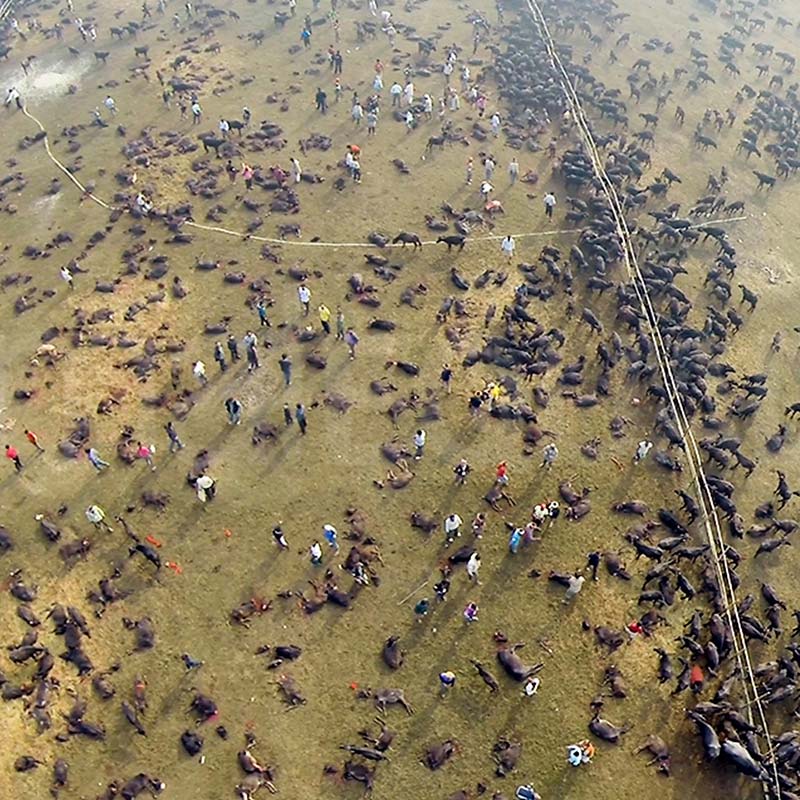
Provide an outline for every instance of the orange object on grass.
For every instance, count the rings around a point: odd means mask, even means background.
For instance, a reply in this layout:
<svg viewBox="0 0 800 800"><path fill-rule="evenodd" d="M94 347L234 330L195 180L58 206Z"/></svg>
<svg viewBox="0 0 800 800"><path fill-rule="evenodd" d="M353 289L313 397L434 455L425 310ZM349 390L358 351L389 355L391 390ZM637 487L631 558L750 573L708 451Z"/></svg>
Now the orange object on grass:
<svg viewBox="0 0 800 800"><path fill-rule="evenodd" d="M232 532L230 529L226 528L223 533L226 538L231 538L232 536Z"/></svg>
<svg viewBox="0 0 800 800"><path fill-rule="evenodd" d="M181 565L171 561L165 563L166 567L172 570L177 574L182 574L183 571Z"/></svg>
<svg viewBox="0 0 800 800"><path fill-rule="evenodd" d="M157 539L151 535L147 535L145 538L147 542L153 545L158 548L162 547L162 542Z"/></svg>

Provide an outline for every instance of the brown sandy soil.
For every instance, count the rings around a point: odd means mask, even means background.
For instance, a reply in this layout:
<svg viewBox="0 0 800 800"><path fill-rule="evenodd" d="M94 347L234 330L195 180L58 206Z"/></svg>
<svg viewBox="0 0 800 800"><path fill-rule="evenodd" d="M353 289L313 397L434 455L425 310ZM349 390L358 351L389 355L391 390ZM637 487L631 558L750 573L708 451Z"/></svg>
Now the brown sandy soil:
<svg viewBox="0 0 800 800"><path fill-rule="evenodd" d="M627 679L628 700L607 700L603 716L635 727L618 748L600 743L593 766L576 770L566 765L566 745L587 735L588 710L609 661L581 621L621 628L643 610L635 604L644 566L624 551L635 580L625 585L604 574L565 609L546 572L581 568L591 549L620 549L629 520L606 512L613 502L636 497L674 507L673 490L689 483L648 463L634 470L630 462L638 440L651 434L654 406L632 405L646 387L625 382L622 366L612 381L612 396L596 409L578 410L560 396L556 368L541 381L553 400L539 415L540 427L556 432L560 457L551 473L539 470L540 453L524 454L520 424L467 415L468 396L505 372L491 366L460 367L465 352L482 346L484 309L508 302L519 277L502 259L498 242L470 242L458 256L440 246L387 252L399 276L387 286L372 273L359 248L280 246L280 265L260 259L258 242L198 231L191 246L166 246L164 227L150 221L138 240L127 233L134 221L123 215L100 245L84 253L74 293L67 290L57 273L108 220L108 212L79 196L37 146L21 151L15 142L36 128L20 114L4 111L2 159L28 180L22 192L5 194L19 211L4 218L2 276L27 272L31 283L6 287L0 319L0 404L5 438L20 448L27 467L20 477L7 464L0 485L0 521L15 536L16 548L2 557L2 568L40 586L33 608L42 618L53 602L76 604L90 616L86 593L116 565L126 564L119 586L132 593L95 621L85 647L98 671L119 663L116 699L104 703L58 658L52 729L38 736L21 700L1 704L9 746L0 749L0 796L46 797L53 759L66 757L72 770L63 798L94 797L109 780L145 771L162 777L173 799L230 797L241 774L236 759L246 729L255 732L257 759L275 766L280 795L301 798L360 797L361 788L323 776L323 764L343 764L339 744L357 743L360 728L375 727L373 703L356 697L356 687L402 686L417 712L387 711L388 725L399 732L388 762L379 764L373 798L437 799L483 783L512 797L515 785L530 781L548 798L749 797L758 790L726 771L702 766L700 745L684 718L688 695L670 699L671 684L657 684L655 645L670 649L691 606L680 602L655 638L625 646L613 658ZM376 57L386 64L384 97L406 63L422 66L413 43L400 37L393 53L384 37L357 44L354 22L369 17L366 8L341 11L344 98L335 106L325 51L333 33L327 23L315 28L312 48L291 56L308 4L280 31L271 24L277 4L226 3L240 15L217 28L220 55L182 46L197 29L172 30L176 2L134 41L110 41L117 5L102 2L76 12L99 19L98 49L111 51L107 67L98 66L69 23L64 44L34 36L0 67L5 86L15 81L65 164L81 158L76 176L107 200L120 189L113 176L126 162L119 149L145 129L198 133L162 102L154 70L187 51L193 62L183 73L207 78L202 88L203 131L215 131L219 116L240 117L242 105L283 127L286 146L281 152L244 153L252 163L288 165L292 154L325 182L300 185L300 215L267 214L258 233L272 238L279 223L301 223L301 242L363 242L370 231L418 231L426 241L424 214L439 214L440 203L477 208L481 150L497 155L496 195L506 206L494 233L547 231L540 197L550 187L560 196L554 227L563 228L564 191L544 153L518 152L521 168L539 172L540 184L508 186L506 167L513 154L503 140L452 145L422 158L436 119L410 134L384 110L373 141L350 121L350 94L369 95ZM769 370L769 397L755 419L737 432L760 465L750 480L737 479L739 506L750 509L770 496L779 464L797 482L796 424L780 457L762 447L796 397L795 270L800 212L794 183L782 183L769 195L755 194L751 165L733 154L739 127L722 133L718 152L693 149L690 134L706 107L727 108L739 83L714 64L718 83L692 96L677 84L658 129L651 176L667 165L684 179L668 196L689 207L724 162L732 173L727 195L746 200L748 219L729 228L740 256L737 278L761 294L760 304L724 358L745 373ZM54 341L67 356L53 369L29 361L51 324L68 330L76 308L113 308L116 321L93 326L94 333L184 341L183 384L194 391L191 362L202 357L212 380L178 429L187 448L169 456L163 426L172 415L140 403L170 389L168 353L144 384L118 365L142 350L69 345L68 331ZM306 617L295 599L321 573L308 564L307 549L327 521L335 525L346 550L344 511L361 508L383 555L379 587L364 588L348 612L331 606ZM625 93L625 75L651 34L675 42L675 55L650 54L655 75L689 59L686 16L695 6L681 2L619 4L633 15L593 53L593 70ZM428 538L407 524L412 510L471 518L487 510L480 587L457 570L448 600L418 625L413 603L432 592L445 551L440 530ZM227 317L237 338L259 325L245 287L222 283L225 270L269 279L272 305L261 369L250 377L241 365L219 376L203 325ZM509 557L505 522L525 523L533 503L556 496L559 481L592 487L593 512L577 525L560 518L541 543ZM300 345L292 332L305 325L288 268L296 263L311 271L312 302L341 308L362 339L355 362L331 338ZM144 242L148 256L164 253L191 293L180 302L169 295L125 323L125 310L159 288L141 277L123 277L114 294L93 293L95 280L116 280L133 241ZM466 5L438 0L393 13L425 36L441 31L438 54L449 41L471 47ZM93 502L127 518L137 532L160 540L162 559L181 565L181 574L126 559L128 542L117 524L112 535L91 531L82 510ZM524 660L545 662L540 692L530 699L500 673L491 634L498 629L525 643ZM396 436L407 445L421 423L429 435L410 487L398 492L373 486L389 467L378 446ZM178 737L195 723L187 712L194 686L214 697L231 738L224 742L205 724L205 764L184 755ZM139 167L137 187L151 187L157 207L184 201L194 153ZM741 596L766 579L791 598L796 557L788 548L753 563L756 541L744 541ZM257 646L292 642L303 647L302 658L280 668L294 676L309 702L288 714ZM94 542L90 557L67 570L32 518L65 505L64 540L88 534ZM545 329L558 324L567 334L564 363L593 354L597 339L564 314L558 298L534 310ZM113 467L97 475L84 458L67 461L55 449L81 414L91 418L93 444ZM87 718L104 722L107 740L56 742L73 691L89 699ZM443 419L423 424L406 411L394 430L385 409L410 390L438 395ZM254 217L222 174L218 200L191 198L198 223L216 201L228 207L222 226L241 231ZM116 460L113 445L127 423L143 441L157 443L157 472ZM185 482L194 455L207 447L220 495L203 509ZM673 747L673 778L660 778L630 751L653 731ZM137 736L119 713L137 675L148 680L147 738ZM495 514L482 501L500 459L508 459L516 507ZM679 284L703 311L702 279L715 254L709 245L693 249ZM495 777L490 748L501 735L524 742L518 770L505 780ZM510 272L507 285L459 293L449 281L452 264L471 280L488 268ZM446 738L458 739L461 752L439 772L431 772L417 762L426 746ZM247 630L229 623L230 609L254 595L273 599L273 607ZM362 146L363 183L332 187L348 142ZM158 636L155 650L132 654L133 637L121 621L151 616ZM344 298L353 271L378 287L382 306L374 310ZM568 251L575 234L517 239L517 261L535 262L544 241ZM25 628L9 595L0 605L4 644L20 640ZM397 633L408 656L400 672L390 673L380 658L382 642ZM441 325L434 318L443 297L456 293L466 299L469 316ZM21 254L29 242L43 247L59 231L70 231L75 242L34 261ZM104 130L89 126L91 110L111 92L120 112ZM310 431L283 430L283 403L307 405ZM726 21L698 10L705 49L710 53ZM332 150L298 155L296 142L313 131L331 136ZM493 696L473 672L471 657L484 661L501 680L501 692ZM167 492L172 500L163 514L137 508L145 489ZM278 442L252 446L249 431L260 420L280 427ZM235 394L246 406L242 427L228 427L222 402ZM150 46L149 82L133 73L135 43ZM398 302L402 289L422 282L429 288L416 310ZM28 681L35 666L16 667L0 655L0 669L14 684ZM23 776L12 771L14 759L27 752L48 765ZM438 72L416 79L417 95L441 93L443 78ZM449 668L459 675L456 689L440 701L436 674ZM325 392L341 392L354 404L344 416L323 405ZM451 469L464 456L473 466L467 487L455 488ZM610 438L608 422L619 413L633 420L625 439ZM633 33L616 66L604 63L617 34ZM286 351L294 360L293 385L285 390L276 361ZM455 365L454 393L446 397L437 379L443 362ZM313 110L316 85L327 86L332 108L324 118ZM35 286L36 307L17 317L12 302ZM393 358L419 363L417 379L384 366ZM399 390L378 399L368 383L386 375ZM601 439L599 462L587 461L578 447L595 436ZM291 547L280 554L269 531L281 519ZM460 613L470 599L480 604L480 621L467 628ZM109 417L95 414L98 402L113 392L122 398ZM477 117L464 101L453 122L467 132ZM393 334L367 331L372 315L398 323ZM26 427L38 432L47 449L40 457L23 440ZM795 37L770 28L766 38L795 53ZM39 638L58 655L64 644L45 622ZM24 53L38 55L31 77L23 80L17 64ZM80 125L78 154L69 154L65 126ZM178 655L187 651L206 664L186 675ZM324 562L347 589L351 580L327 551ZM613 326L612 297L590 303ZM329 359L322 372L303 363L312 349ZM756 56L748 52L739 65L754 85ZM577 33L567 38L579 58L592 46ZM211 273L194 270L196 260L220 260L224 267ZM683 129L671 123L675 100L688 111ZM476 159L475 183L464 186L464 168L469 155ZM771 659L775 649L755 643L753 662ZM264 101L272 92L289 101L288 112ZM121 8L123 21L139 19L138 3ZM12 399L18 386L36 392L25 404ZM785 331L781 353L769 351L775 331ZM255 46L245 34L264 28L264 45ZM779 730L788 720L780 708L769 719ZM398 175L393 158L405 159L412 174ZM60 194L45 194L53 177L63 180ZM495 21L492 3L482 0L475 5ZM460 344L449 343L446 328L460 329ZM40 13L45 26L56 21L53 7Z"/></svg>

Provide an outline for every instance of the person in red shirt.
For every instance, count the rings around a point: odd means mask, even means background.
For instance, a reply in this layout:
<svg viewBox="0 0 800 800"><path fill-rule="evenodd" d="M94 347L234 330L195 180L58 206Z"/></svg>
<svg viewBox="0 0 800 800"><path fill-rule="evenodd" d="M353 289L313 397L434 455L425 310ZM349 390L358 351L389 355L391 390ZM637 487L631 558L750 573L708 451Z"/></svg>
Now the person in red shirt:
<svg viewBox="0 0 800 800"><path fill-rule="evenodd" d="M29 442L40 452L44 452L44 448L40 446L37 435L33 432L27 429L26 428L24 432Z"/></svg>
<svg viewBox="0 0 800 800"><path fill-rule="evenodd" d="M10 445L6 443L5 450L6 457L14 463L15 468L17 472L22 472L23 466L18 451Z"/></svg>
<svg viewBox="0 0 800 800"><path fill-rule="evenodd" d="M696 694L702 691L704 684L704 673L699 665L695 664L692 668L690 674L690 689Z"/></svg>
<svg viewBox="0 0 800 800"><path fill-rule="evenodd" d="M496 482L502 486L507 484L509 480L507 473L507 461L502 461L497 465L496 470Z"/></svg>

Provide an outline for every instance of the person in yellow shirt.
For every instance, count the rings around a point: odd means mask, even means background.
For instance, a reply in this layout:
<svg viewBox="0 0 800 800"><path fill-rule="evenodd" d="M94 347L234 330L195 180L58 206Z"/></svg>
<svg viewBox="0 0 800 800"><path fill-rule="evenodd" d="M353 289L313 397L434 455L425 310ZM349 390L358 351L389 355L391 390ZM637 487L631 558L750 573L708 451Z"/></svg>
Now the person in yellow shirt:
<svg viewBox="0 0 800 800"><path fill-rule="evenodd" d="M490 389L490 404L491 408L494 408L500 398L503 391L502 386L498 384L493 384Z"/></svg>
<svg viewBox="0 0 800 800"><path fill-rule="evenodd" d="M318 310L320 321L326 335L330 335L331 329L330 324L331 312L328 307L323 304L319 304Z"/></svg>

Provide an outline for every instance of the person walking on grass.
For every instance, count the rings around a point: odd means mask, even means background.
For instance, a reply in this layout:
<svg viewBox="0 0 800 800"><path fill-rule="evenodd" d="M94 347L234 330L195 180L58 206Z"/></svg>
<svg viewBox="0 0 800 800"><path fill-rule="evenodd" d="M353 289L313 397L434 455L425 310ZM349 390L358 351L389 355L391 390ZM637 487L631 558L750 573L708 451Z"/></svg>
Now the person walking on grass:
<svg viewBox="0 0 800 800"><path fill-rule="evenodd" d="M422 429L418 429L414 436L414 443L416 450L414 458L419 461L423 457L426 441L426 432Z"/></svg>
<svg viewBox="0 0 800 800"><path fill-rule="evenodd" d="M38 437L35 433L25 428L24 433L29 443L35 447L37 451L41 453L45 452L44 448L40 446L39 442Z"/></svg>
<svg viewBox="0 0 800 800"><path fill-rule="evenodd" d="M291 385L291 380L292 362L291 357L287 354L283 352L278 362L284 378L285 386L287 387Z"/></svg>
<svg viewBox="0 0 800 800"><path fill-rule="evenodd" d="M339 553L339 546L337 538L337 532L334 526L326 523L323 527L323 536L335 555Z"/></svg>
<svg viewBox="0 0 800 800"><path fill-rule="evenodd" d="M297 403L295 409L295 418L299 426L302 435L306 434L307 425L306 410L302 403Z"/></svg>
<svg viewBox="0 0 800 800"><path fill-rule="evenodd" d="M136 451L137 458L144 460L153 472L156 470L156 466L154 462L154 457L155 449L153 445L145 445L141 442L137 442L137 453Z"/></svg>
<svg viewBox="0 0 800 800"><path fill-rule="evenodd" d="M236 397L230 397L225 400L224 404L228 417L229 424L233 425L237 425L241 424L241 419L243 408L242 404Z"/></svg>
<svg viewBox="0 0 800 800"><path fill-rule="evenodd" d="M445 363L440 374L440 379L445 388L447 395L451 394L452 390L452 384L453 370L448 363Z"/></svg>
<svg viewBox="0 0 800 800"><path fill-rule="evenodd" d="M557 203L555 195L551 192L547 192L544 196L543 201L545 208L545 212L548 219L552 219L554 209Z"/></svg>
<svg viewBox="0 0 800 800"><path fill-rule="evenodd" d="M215 343L213 356L215 361L218 363L221 372L225 372L227 368L227 364L225 358L225 353L222 345L219 341Z"/></svg>
<svg viewBox="0 0 800 800"><path fill-rule="evenodd" d="M344 340L345 334L345 319L344 314L340 306L337 307L336 320L336 340Z"/></svg>
<svg viewBox="0 0 800 800"><path fill-rule="evenodd" d="M347 329L344 335L344 340L348 347L349 351L349 356L351 360L354 360L356 356L356 347L359 341L359 338L352 327Z"/></svg>
<svg viewBox="0 0 800 800"><path fill-rule="evenodd" d="M23 464L17 450L11 444L5 444L5 455L14 465L16 472L19 473L23 470Z"/></svg>
<svg viewBox="0 0 800 800"><path fill-rule="evenodd" d="M177 432L172 421L169 421L165 426L165 430L169 440L169 452L173 453L177 450L183 449L184 445Z"/></svg>
<svg viewBox="0 0 800 800"><path fill-rule="evenodd" d="M88 506L85 512L85 515L88 521L94 525L98 530L102 528L109 533L113 533L113 529L106 521L106 513L99 505L93 504Z"/></svg>
<svg viewBox="0 0 800 800"><path fill-rule="evenodd" d="M205 370L205 364L201 360L197 360L193 366L193 375L203 388L208 384L208 381Z"/></svg>
<svg viewBox="0 0 800 800"><path fill-rule="evenodd" d="M321 303L318 307L318 312L321 325L326 335L330 335L331 331L330 321L331 317L331 310L325 305Z"/></svg>
<svg viewBox="0 0 800 800"><path fill-rule="evenodd" d="M310 307L311 291L304 282L299 285L297 292L299 301L305 317L308 315Z"/></svg>

